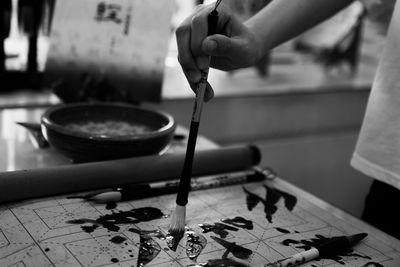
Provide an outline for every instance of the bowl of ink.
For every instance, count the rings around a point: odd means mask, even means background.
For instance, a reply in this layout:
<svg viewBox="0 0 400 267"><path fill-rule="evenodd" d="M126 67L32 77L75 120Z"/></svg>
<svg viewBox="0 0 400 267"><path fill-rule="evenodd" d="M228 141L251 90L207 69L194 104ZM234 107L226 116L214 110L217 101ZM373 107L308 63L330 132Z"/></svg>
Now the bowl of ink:
<svg viewBox="0 0 400 267"><path fill-rule="evenodd" d="M41 128L43 135L50 145L76 163L107 160L148 155L159 154L167 148L173 136L176 126L174 119L171 115L162 111L145 108L134 105L122 103L88 103L76 103L57 105L46 110L41 119Z"/></svg>

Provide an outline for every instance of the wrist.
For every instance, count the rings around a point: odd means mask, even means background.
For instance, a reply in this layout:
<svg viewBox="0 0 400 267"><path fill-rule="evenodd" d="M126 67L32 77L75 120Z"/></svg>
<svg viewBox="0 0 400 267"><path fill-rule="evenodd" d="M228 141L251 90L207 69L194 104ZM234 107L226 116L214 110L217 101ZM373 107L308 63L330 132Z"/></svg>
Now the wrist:
<svg viewBox="0 0 400 267"><path fill-rule="evenodd" d="M251 62L253 66L255 64L260 61L267 52L269 50L268 47L259 36L253 32L251 28L248 27L247 26L250 37L249 38L250 42L249 49L251 52L252 58Z"/></svg>

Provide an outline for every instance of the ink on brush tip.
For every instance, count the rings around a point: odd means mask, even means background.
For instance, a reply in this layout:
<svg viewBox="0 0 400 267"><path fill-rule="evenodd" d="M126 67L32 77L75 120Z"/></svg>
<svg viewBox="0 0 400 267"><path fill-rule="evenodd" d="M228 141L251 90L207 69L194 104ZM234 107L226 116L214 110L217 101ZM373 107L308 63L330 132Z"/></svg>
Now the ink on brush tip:
<svg viewBox="0 0 400 267"><path fill-rule="evenodd" d="M185 206L176 205L175 211L172 216L171 221L170 227L169 229L166 237L167 245L171 250L176 251L178 245L180 240L183 238L185 231L186 208Z"/></svg>

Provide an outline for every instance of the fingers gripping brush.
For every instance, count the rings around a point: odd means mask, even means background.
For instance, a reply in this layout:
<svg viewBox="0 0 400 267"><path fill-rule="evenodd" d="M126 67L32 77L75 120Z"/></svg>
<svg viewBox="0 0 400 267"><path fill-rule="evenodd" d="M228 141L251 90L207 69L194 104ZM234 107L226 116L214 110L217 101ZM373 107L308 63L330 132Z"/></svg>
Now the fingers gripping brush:
<svg viewBox="0 0 400 267"><path fill-rule="evenodd" d="M176 202L176 208L174 213L171 218L171 222L167 237L167 245L171 250L175 251L181 238L183 237L185 230L186 208L188 201L188 197L190 189L192 166L195 150L196 143L204 98L207 85L208 69L202 71L200 80L197 86L196 96L193 109L193 113L190 126L187 146L184 163L180 179ZM218 20L218 13L216 9L221 0L219 0L212 11L208 16L208 35L211 35L215 33Z"/></svg>

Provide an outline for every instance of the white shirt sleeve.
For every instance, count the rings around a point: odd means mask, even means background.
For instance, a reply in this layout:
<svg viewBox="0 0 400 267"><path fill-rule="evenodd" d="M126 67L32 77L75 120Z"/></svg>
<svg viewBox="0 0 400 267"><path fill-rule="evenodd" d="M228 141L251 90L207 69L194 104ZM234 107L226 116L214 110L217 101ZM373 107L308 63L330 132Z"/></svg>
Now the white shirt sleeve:
<svg viewBox="0 0 400 267"><path fill-rule="evenodd" d="M373 84L360 134L351 162L352 166L365 174L374 178L380 180L400 189L400 6L399 1L397 1L389 28L386 43L381 57Z"/></svg>

